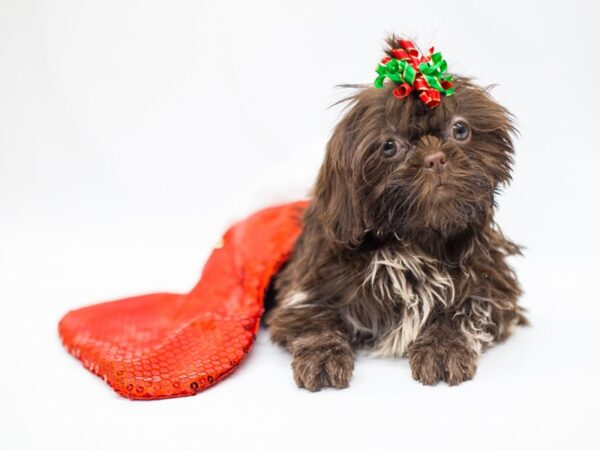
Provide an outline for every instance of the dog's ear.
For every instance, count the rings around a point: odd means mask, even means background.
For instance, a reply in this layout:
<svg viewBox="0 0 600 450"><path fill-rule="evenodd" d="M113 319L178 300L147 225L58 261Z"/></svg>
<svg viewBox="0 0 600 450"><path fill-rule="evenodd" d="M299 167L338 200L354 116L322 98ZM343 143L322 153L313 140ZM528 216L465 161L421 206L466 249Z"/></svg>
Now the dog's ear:
<svg viewBox="0 0 600 450"><path fill-rule="evenodd" d="M356 171L353 167L354 152L353 143L360 116L360 109L356 103L349 113L340 121L327 145L326 155L318 176L314 192L315 198L314 208L328 239L335 244L350 247L357 247L362 242L367 227L364 222L363 210L357 195L357 176Z"/></svg>

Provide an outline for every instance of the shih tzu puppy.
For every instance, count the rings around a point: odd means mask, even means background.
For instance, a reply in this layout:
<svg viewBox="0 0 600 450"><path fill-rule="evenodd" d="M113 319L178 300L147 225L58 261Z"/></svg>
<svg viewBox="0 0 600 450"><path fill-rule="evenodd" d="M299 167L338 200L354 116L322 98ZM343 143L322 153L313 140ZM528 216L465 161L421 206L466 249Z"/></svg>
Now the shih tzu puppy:
<svg viewBox="0 0 600 450"><path fill-rule="evenodd" d="M362 87L349 99L347 112L333 132L314 190L314 197L303 216L303 229L291 257L274 282L274 306L266 316L273 340L291 350L294 379L299 386L315 392L325 387L346 388L350 383L357 349L366 349L374 354L389 357L408 356L413 378L429 386L443 380L452 386L474 377L481 352L496 342L504 341L518 324L527 323L517 302L521 290L506 257L519 253L519 247L505 238L494 221L494 193L510 181L515 129L508 111L493 100L488 91L463 78L446 74L446 63L438 52L423 56L410 41L391 36L387 41L386 57L380 62L375 87Z"/></svg>

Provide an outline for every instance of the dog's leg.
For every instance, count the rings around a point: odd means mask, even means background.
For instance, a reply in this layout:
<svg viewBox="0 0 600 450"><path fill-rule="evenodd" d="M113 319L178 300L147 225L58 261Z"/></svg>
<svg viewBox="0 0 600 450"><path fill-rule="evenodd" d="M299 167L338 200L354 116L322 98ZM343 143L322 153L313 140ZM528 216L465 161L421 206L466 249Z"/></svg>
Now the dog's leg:
<svg viewBox="0 0 600 450"><path fill-rule="evenodd" d="M408 355L413 377L424 384L432 385L442 380L446 381L449 385L455 385L470 379L475 375L478 359L482 349L493 340L493 333L495 326L491 319L491 305L474 300L468 300L459 311L452 312L448 311L433 319L421 332L417 338L408 348Z"/></svg>
<svg viewBox="0 0 600 450"><path fill-rule="evenodd" d="M341 320L336 313L329 308L322 307L306 303L301 306L280 306L274 310L269 319L269 324L272 340L287 347L292 352L292 366L294 378L298 386L313 391L318 391L325 387L345 388L349 386L354 364L355 354L349 337Z"/></svg>

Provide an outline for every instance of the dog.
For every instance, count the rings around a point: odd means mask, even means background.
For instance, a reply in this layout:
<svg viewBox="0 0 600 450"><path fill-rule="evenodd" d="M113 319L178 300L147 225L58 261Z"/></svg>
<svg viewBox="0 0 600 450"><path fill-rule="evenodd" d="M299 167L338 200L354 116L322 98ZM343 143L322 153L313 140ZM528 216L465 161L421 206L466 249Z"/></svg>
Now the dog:
<svg viewBox="0 0 600 450"><path fill-rule="evenodd" d="M291 351L293 375L298 386L315 392L327 387L348 388L358 348L383 357L408 357L413 378L428 386L443 381L454 386L475 376L480 352L510 336L516 325L528 323L517 301L522 292L514 272L505 260L510 256L520 254L520 247L504 237L494 220L496 192L510 182L516 131L513 116L492 98L488 88L481 88L467 78L454 75L452 86L434 108L424 102L421 91L398 93L398 83L384 83L380 88L361 86L347 100L346 113L333 131L313 192L313 197L302 217L303 228L288 262L273 280L274 306L266 316L272 340ZM386 61L400 54L416 55L414 48L402 54L402 41L393 35L386 39Z"/></svg>

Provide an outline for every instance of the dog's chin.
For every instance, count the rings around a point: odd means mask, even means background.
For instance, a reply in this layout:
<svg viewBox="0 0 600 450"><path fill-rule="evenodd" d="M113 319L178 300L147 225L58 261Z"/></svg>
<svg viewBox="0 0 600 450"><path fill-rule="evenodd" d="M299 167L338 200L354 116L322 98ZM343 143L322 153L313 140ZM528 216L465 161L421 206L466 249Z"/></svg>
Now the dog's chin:
<svg viewBox="0 0 600 450"><path fill-rule="evenodd" d="M429 185L425 196L421 197L422 201L421 206L409 220L410 224L409 228L417 235L432 233L446 237L451 237L464 231L485 214L486 208L482 196L466 198L461 192L460 187L455 186L450 183L441 181L435 185Z"/></svg>

